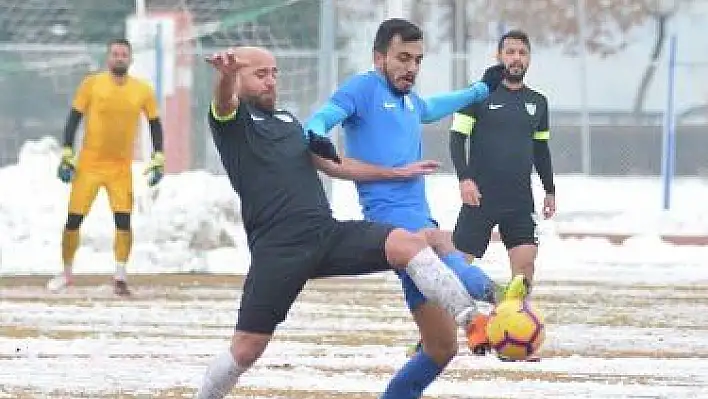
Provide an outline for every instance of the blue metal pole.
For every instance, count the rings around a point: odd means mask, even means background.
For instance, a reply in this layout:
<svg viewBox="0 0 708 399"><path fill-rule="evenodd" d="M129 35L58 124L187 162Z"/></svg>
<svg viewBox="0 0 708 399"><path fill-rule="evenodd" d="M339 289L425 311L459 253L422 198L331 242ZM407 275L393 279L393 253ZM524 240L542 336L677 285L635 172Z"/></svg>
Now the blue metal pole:
<svg viewBox="0 0 708 399"><path fill-rule="evenodd" d="M677 37L674 33L670 38L669 45L669 56L667 94L667 100L664 118L663 140L662 163L663 203L663 209L668 210L671 206L671 188L675 170L675 159L676 155L675 142L676 141L675 134L676 123L675 112L675 90L676 68Z"/></svg>

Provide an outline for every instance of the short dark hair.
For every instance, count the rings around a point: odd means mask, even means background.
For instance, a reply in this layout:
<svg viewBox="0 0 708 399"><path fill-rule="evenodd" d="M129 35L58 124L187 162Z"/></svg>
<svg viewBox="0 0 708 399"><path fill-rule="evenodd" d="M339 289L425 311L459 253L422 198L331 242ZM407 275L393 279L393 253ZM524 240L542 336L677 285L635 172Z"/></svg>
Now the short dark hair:
<svg viewBox="0 0 708 399"><path fill-rule="evenodd" d="M400 35L402 42L410 42L424 39L422 31L418 26L407 20L398 18L393 18L384 21L380 24L375 36L373 50L382 53L386 53L389 47L391 42L395 36Z"/></svg>
<svg viewBox="0 0 708 399"><path fill-rule="evenodd" d="M525 44L530 52L530 41L528 35L524 31L518 30L511 30L500 37L498 44L498 51L501 52L502 50L505 39L509 38L510 39L516 39L521 41Z"/></svg>
<svg viewBox="0 0 708 399"><path fill-rule="evenodd" d="M119 44L117 45L122 45L127 46L131 53L132 51L132 46L130 42L126 39L122 38L117 38L109 41L107 46L109 50L113 45Z"/></svg>

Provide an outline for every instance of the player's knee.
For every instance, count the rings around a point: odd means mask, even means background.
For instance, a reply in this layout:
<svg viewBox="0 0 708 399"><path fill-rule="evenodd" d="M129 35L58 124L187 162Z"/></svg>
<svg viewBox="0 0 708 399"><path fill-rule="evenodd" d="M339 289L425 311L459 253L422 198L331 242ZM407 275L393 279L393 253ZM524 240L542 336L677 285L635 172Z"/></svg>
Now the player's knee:
<svg viewBox="0 0 708 399"><path fill-rule="evenodd" d="M508 255L512 264L517 265L524 268L533 268L533 265L537 256L537 246L532 244L524 243L519 244L507 245L508 251Z"/></svg>
<svg viewBox="0 0 708 399"><path fill-rule="evenodd" d="M438 254L447 254L454 251L455 248L452 242L452 233L448 231L444 231L436 228L428 228L420 230L420 232L425 238L428 245L432 247Z"/></svg>
<svg viewBox="0 0 708 399"><path fill-rule="evenodd" d="M78 214L69 213L67 219L65 226L66 231L67 230L78 230L80 227L84 217L84 215Z"/></svg>
<svg viewBox="0 0 708 399"><path fill-rule="evenodd" d="M131 217L130 213L116 212L114 215L114 219L115 225L117 230L127 231L131 229Z"/></svg>
<svg viewBox="0 0 708 399"><path fill-rule="evenodd" d="M241 367L248 368L252 366L262 355L270 339L270 336L259 334L255 334L238 331L233 336L230 350L236 363Z"/></svg>
<svg viewBox="0 0 708 399"><path fill-rule="evenodd" d="M406 267L412 258L422 250L428 246L425 236L422 234L415 234L403 229L394 229L387 238L385 245L386 255L389 263L396 269L402 269Z"/></svg>

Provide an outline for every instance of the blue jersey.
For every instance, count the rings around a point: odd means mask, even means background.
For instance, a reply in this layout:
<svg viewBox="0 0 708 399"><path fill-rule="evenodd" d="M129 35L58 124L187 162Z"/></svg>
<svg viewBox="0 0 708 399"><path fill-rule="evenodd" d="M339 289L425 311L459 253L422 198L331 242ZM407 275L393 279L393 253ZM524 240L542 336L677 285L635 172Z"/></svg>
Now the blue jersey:
<svg viewBox="0 0 708 399"><path fill-rule="evenodd" d="M403 166L422 160L422 124L436 121L472 103L485 99L489 93L488 87L483 82L476 82L464 89L435 96L421 98L414 92L402 95L392 91L385 77L375 70L353 76L334 93L329 102L322 106L308 121L304 130L307 135L326 135L331 128L341 123L345 131L346 156L370 164L386 168ZM423 176L407 179L368 181L355 181L365 219L386 223L415 232L426 227L435 227L426 198L425 181ZM410 309L415 309L426 300L407 273L400 271L399 275L402 280L407 303ZM459 255L459 262L466 267L464 259Z"/></svg>
<svg viewBox="0 0 708 399"><path fill-rule="evenodd" d="M427 105L414 91L402 96L392 92L386 79L379 72L371 71L356 75L343 84L332 96L331 102L341 108L349 115L342 123L345 132L346 156L384 167L398 167L422 160L422 124ZM357 182L356 185L365 218L374 220L389 219L386 215L394 208L403 208L429 219L430 213L426 198L424 177L420 176L412 179L368 182Z"/></svg>
<svg viewBox="0 0 708 399"><path fill-rule="evenodd" d="M389 168L404 166L422 160L422 124L436 121L471 103L483 100L488 94L488 88L483 82L477 82L464 89L422 99L414 92L402 95L392 91L386 79L380 72L371 71L353 76L340 87L326 104L311 117L306 126L305 131L320 135L326 134L336 124L341 123L346 133L346 156L369 164ZM414 178L406 179L371 181L356 181L356 186L366 219L388 223L411 230L433 226L426 197L424 176Z"/></svg>

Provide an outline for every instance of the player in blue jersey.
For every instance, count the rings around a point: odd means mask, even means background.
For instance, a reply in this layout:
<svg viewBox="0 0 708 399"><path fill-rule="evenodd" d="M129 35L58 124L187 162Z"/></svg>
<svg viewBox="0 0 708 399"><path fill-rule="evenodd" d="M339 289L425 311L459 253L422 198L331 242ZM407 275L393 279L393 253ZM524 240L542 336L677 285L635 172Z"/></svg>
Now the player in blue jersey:
<svg viewBox="0 0 708 399"><path fill-rule="evenodd" d="M439 251L441 258L462 280L471 296L478 300L494 302L499 287L478 267L468 265L462 253L454 249L449 234L440 231L432 217L426 198L424 176L438 168L436 162L422 160L421 124L434 122L472 103L481 101L501 82L501 69L494 67L486 72L483 82L475 82L466 89L424 98L417 95L413 89L423 56L423 34L417 26L403 19L389 19L380 24L374 43L374 70L356 75L346 81L310 119L305 127L310 141L323 143L322 155L337 162L319 160L319 168L332 176L355 181L364 216L368 220L387 223L425 235L432 247ZM457 352L457 327L455 321L436 304L427 302L408 275L399 272L407 303L420 330L422 347L392 379L381 399L419 398ZM338 158L326 139L327 132L341 122L346 134L346 157ZM521 276L512 280L511 286L525 286ZM486 341L484 329L475 333Z"/></svg>

